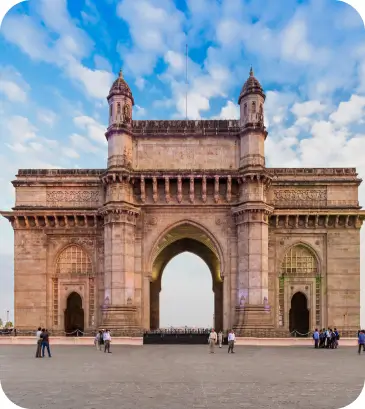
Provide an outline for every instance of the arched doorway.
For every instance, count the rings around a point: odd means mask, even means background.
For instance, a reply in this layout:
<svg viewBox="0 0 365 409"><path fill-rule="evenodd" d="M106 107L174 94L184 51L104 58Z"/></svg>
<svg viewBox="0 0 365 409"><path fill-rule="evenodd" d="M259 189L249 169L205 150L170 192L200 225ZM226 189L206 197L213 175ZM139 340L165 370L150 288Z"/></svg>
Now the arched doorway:
<svg viewBox="0 0 365 409"><path fill-rule="evenodd" d="M192 223L183 223L168 231L156 245L152 260L152 273L150 290L149 329L155 330L160 328L160 301L161 283L162 275L166 266L175 256L186 252L194 254L203 260L210 270L211 278L210 290L213 290L214 296L214 327L218 330L224 330L223 315L223 280L221 276L221 262L217 247L212 238L199 227ZM213 315L211 321L207 327L211 327L213 323ZM189 297L188 291L185 296L188 303ZM182 304L181 308L185 308Z"/></svg>
<svg viewBox="0 0 365 409"><path fill-rule="evenodd" d="M309 312L307 302L307 297L302 292L298 292L293 295L291 302L291 308L289 312L289 326L290 332L296 331L296 336L307 336L309 329Z"/></svg>
<svg viewBox="0 0 365 409"><path fill-rule="evenodd" d="M162 273L160 299L160 318L159 322L161 328L179 328L187 326L189 328L209 328L213 325L214 313L214 294L212 284L212 276L209 268L202 258L195 254L188 252L184 252L171 259Z"/></svg>
<svg viewBox="0 0 365 409"><path fill-rule="evenodd" d="M76 292L72 292L67 299L67 307L64 314L65 322L65 329L66 335L71 336L76 336L76 335L80 336L84 331L84 311L82 307L82 299L80 295ZM81 331L79 332L76 334L77 331Z"/></svg>

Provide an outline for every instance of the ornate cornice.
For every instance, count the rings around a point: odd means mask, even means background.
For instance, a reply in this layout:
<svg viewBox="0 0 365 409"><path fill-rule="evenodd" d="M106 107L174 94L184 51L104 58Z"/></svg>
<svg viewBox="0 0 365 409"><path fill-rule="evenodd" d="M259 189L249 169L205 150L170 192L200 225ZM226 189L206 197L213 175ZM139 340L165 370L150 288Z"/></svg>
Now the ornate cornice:
<svg viewBox="0 0 365 409"><path fill-rule="evenodd" d="M297 228L301 229L306 228L321 228L325 229L332 228L355 228L360 229L365 219L365 211L350 212L342 211L328 213L327 211L320 212L311 211L313 212L300 212L294 210L287 212L281 210L279 214L276 210L269 218L269 224L271 228L280 229L292 229Z"/></svg>
<svg viewBox="0 0 365 409"><path fill-rule="evenodd" d="M65 210L61 211L57 210L53 211L45 210L35 210L31 211L27 210L21 211L20 209L12 212L1 212L0 214L8 220L12 225L14 229L24 229L67 228L97 228L102 226L102 218L94 211L89 211Z"/></svg>
<svg viewBox="0 0 365 409"><path fill-rule="evenodd" d="M109 204L99 209L98 213L104 217L104 224L113 223L125 223L135 225L138 217L140 214L140 209L131 205L124 203L126 204Z"/></svg>

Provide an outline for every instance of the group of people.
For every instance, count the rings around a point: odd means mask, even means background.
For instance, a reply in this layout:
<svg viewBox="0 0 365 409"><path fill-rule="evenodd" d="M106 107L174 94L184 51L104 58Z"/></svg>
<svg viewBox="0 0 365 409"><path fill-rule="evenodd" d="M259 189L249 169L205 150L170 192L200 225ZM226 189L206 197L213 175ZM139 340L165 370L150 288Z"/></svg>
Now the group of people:
<svg viewBox="0 0 365 409"><path fill-rule="evenodd" d="M336 349L338 348L340 337L340 335L337 329L335 327L333 330L330 328L326 329L324 328L318 331L317 327L313 333L314 345L315 348Z"/></svg>
<svg viewBox="0 0 365 409"><path fill-rule="evenodd" d="M95 344L97 350L101 351L104 346L104 352L107 353L105 352L111 353L110 349L111 339L111 335L109 329L104 329L106 330L100 330L96 335L94 339L94 346Z"/></svg>
<svg viewBox="0 0 365 409"><path fill-rule="evenodd" d="M44 358L45 356L45 349L47 349L49 359L51 356L49 341L49 335L48 330L43 328L39 327L36 333L37 345L36 354L35 358Z"/></svg>
<svg viewBox="0 0 365 409"><path fill-rule="evenodd" d="M223 332L221 331L217 334L214 329L212 329L209 335L208 339L209 347L209 351L210 353L214 353L215 345L218 344L220 349L221 348L222 348L224 336L223 337ZM230 330L228 334L228 353L234 353L235 334L233 330Z"/></svg>

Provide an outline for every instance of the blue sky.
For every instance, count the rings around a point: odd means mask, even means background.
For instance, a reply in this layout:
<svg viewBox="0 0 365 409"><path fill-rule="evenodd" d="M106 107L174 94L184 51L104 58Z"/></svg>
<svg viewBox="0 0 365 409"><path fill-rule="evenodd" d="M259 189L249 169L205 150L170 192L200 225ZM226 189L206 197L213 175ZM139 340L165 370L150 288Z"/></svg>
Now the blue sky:
<svg viewBox="0 0 365 409"><path fill-rule="evenodd" d="M10 183L19 168L95 168L105 167L107 148L104 136L107 114L106 96L111 83L121 67L133 93L136 104L133 115L135 119L170 119L185 117L185 44L189 46L188 117L193 118L236 118L238 114L237 97L252 65L267 94L265 109L269 134L266 144L268 166L289 167L312 166L357 166L360 176L365 177L365 30L360 16L349 5L331 0L294 1L290 0L189 0L183 1L161 0L72 0L29 0L14 7L6 16L0 31L0 181L2 189L0 209L9 209L14 204L14 192ZM162 319L167 324L210 325L213 308L208 269L192 256L181 255L168 265L164 280ZM1 220L0 253L2 268L0 272L0 317L5 318L5 311L13 308L12 293L13 280L12 273L13 244L12 231L7 221ZM177 296L177 288L184 288L197 303L168 315L168 310L174 311L173 303L181 306L184 301ZM194 309L200 304L205 306L203 316L195 323ZM360 188L360 203L365 205L365 185ZM365 250L362 233L362 255Z"/></svg>

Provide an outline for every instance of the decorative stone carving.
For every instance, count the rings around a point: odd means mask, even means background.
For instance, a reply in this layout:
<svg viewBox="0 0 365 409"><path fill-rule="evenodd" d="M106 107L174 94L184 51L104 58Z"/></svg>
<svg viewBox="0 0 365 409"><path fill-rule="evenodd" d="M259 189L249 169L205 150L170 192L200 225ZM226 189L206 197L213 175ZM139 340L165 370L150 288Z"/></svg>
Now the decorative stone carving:
<svg viewBox="0 0 365 409"><path fill-rule="evenodd" d="M207 197L207 191L206 176L203 176L202 181L202 199L203 203L206 203Z"/></svg>
<svg viewBox="0 0 365 409"><path fill-rule="evenodd" d="M215 203L218 203L219 201L219 177L217 174L214 179L215 183L214 184L214 199Z"/></svg>
<svg viewBox="0 0 365 409"><path fill-rule="evenodd" d="M182 180L181 176L178 176L178 180L177 193L177 200L180 204L182 200Z"/></svg>
<svg viewBox="0 0 365 409"><path fill-rule="evenodd" d="M276 206L281 205L288 206L293 205L299 207L305 205L310 205L316 203L316 206L326 206L327 196L327 189L275 189L274 192L274 203Z"/></svg>
<svg viewBox="0 0 365 409"><path fill-rule="evenodd" d="M128 124L130 124L131 120L131 109L128 103L126 103L123 108L123 112L124 122Z"/></svg>
<svg viewBox="0 0 365 409"><path fill-rule="evenodd" d="M157 178L155 177L153 177L153 199L154 203L156 203L158 199L157 182Z"/></svg>
<svg viewBox="0 0 365 409"><path fill-rule="evenodd" d="M78 206L86 204L94 204L99 203L100 195L98 190L77 190L79 191L71 190L54 190L47 193L47 204L50 205L59 207L66 203L72 204L74 206Z"/></svg>
<svg viewBox="0 0 365 409"><path fill-rule="evenodd" d="M142 203L144 203L146 199L145 190L145 181L144 176L141 176L140 182L141 198Z"/></svg>
<svg viewBox="0 0 365 409"><path fill-rule="evenodd" d="M190 182L189 193L189 197L190 203L194 203L194 178L192 177L190 177Z"/></svg>
<svg viewBox="0 0 365 409"><path fill-rule="evenodd" d="M227 184L226 199L228 203L229 201L230 203L231 199L232 194L231 196L232 181L232 177L230 176L228 176L227 180Z"/></svg>
<svg viewBox="0 0 365 409"><path fill-rule="evenodd" d="M169 177L166 176L165 179L165 199L166 203L169 203L170 201L170 192L169 187L170 189L169 182Z"/></svg>

